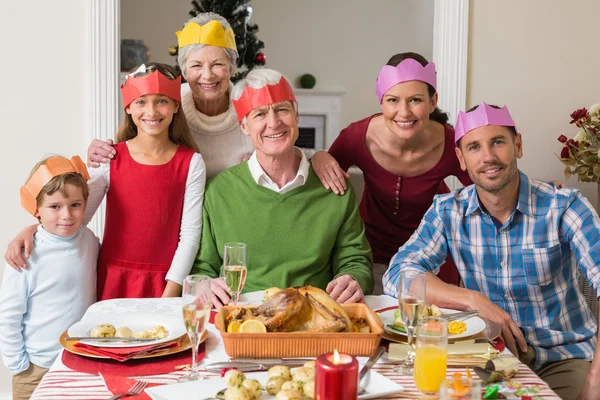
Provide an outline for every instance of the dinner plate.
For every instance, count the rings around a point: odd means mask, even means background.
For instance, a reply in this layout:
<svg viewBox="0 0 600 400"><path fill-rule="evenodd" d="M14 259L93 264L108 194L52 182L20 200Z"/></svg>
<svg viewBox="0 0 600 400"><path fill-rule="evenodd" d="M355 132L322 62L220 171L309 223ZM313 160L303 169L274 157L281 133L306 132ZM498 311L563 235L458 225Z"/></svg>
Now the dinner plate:
<svg viewBox="0 0 600 400"><path fill-rule="evenodd" d="M483 331L486 327L484 320L478 317L473 317L464 321L467 327L466 331L459 334L449 334L447 339L453 340L470 337ZM399 336L405 339L406 334L395 330L386 326L389 325L394 324L395 320L394 315L394 310L388 310L378 314L384 326L385 333L392 336ZM450 314L460 311L448 309L441 309L443 314Z"/></svg>
<svg viewBox="0 0 600 400"><path fill-rule="evenodd" d="M187 334L176 339L180 346L172 347L147 355L138 355L133 357L132 359L142 359L166 356L182 352L191 349L192 344ZM74 346L78 341L66 341L66 337L70 336L66 330L59 340L60 345L66 350L74 354L90 358L103 359L111 359L107 356L97 355L92 355ZM199 343L204 342L208 336L208 330L206 330L202 336Z"/></svg>
<svg viewBox="0 0 600 400"><path fill-rule="evenodd" d="M219 391L226 388L227 386L223 378L212 378L191 382L158 386L146 389L145 392L154 400L197 400L216 395ZM359 400L374 399L378 399L385 396L395 394L404 391L404 387L394 382L373 370L370 370L368 375L362 382L366 391L363 395L357 396ZM261 372L244 373L247 379L257 379L264 388L267 381L267 371ZM268 400L275 399L275 395L269 395L264 389L258 400Z"/></svg>
<svg viewBox="0 0 600 400"><path fill-rule="evenodd" d="M94 327L104 324L112 324L117 330L121 327L128 327L135 333L152 327L158 325L164 326L168 332L167 337L153 341L137 342L110 342L98 340L82 340L79 342L89 345L108 348L135 347L142 345L147 345L168 342L187 334L183 321L183 317L169 314L147 313L131 313L119 313L95 315L89 316L74 324L68 330L68 336L75 337L90 336L90 332Z"/></svg>

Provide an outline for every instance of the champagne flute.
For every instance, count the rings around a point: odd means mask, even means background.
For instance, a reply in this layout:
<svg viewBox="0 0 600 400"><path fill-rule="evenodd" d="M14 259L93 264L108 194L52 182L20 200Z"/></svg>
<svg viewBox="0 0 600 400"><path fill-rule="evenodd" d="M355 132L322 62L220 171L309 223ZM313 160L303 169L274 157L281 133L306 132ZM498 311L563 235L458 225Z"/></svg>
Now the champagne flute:
<svg viewBox="0 0 600 400"><path fill-rule="evenodd" d="M402 321L407 331L408 347L408 353L403 365L396 371L404 375L413 375L414 371L414 356L415 352L414 343L414 332L425 305L425 299L426 277L424 272L412 270L401 271L399 278L397 295Z"/></svg>
<svg viewBox="0 0 600 400"><path fill-rule="evenodd" d="M201 275L189 275L184 280L182 293L183 315L184 324L192 345L192 359L191 370L189 374L178 380L184 382L198 380L204 378L199 375L197 361L199 343L208 323L212 304L211 300L210 277Z"/></svg>
<svg viewBox="0 0 600 400"><path fill-rule="evenodd" d="M247 272L247 245L243 243L238 243L233 242L224 244L223 266L226 285L232 297L233 304L237 305L239 297L245 283Z"/></svg>

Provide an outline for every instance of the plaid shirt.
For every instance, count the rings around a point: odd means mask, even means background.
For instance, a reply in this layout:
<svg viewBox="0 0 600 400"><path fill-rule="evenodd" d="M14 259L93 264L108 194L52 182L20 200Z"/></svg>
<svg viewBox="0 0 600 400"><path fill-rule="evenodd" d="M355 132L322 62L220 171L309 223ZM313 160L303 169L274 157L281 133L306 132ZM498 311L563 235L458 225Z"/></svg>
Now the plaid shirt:
<svg viewBox="0 0 600 400"><path fill-rule="evenodd" d="M452 255L466 288L480 292L506 311L521 328L528 344L536 349L535 370L551 362L572 358L592 360L595 348L597 324L579 289L577 279L580 269L598 295L600 290L600 219L588 201L578 190L557 188L545 182L531 180L521 172L517 207L502 226L481 207L474 184L449 194L436 196L418 229L392 259L388 270L383 278L384 293L396 296L399 269L414 269L437 273L448 253Z"/></svg>

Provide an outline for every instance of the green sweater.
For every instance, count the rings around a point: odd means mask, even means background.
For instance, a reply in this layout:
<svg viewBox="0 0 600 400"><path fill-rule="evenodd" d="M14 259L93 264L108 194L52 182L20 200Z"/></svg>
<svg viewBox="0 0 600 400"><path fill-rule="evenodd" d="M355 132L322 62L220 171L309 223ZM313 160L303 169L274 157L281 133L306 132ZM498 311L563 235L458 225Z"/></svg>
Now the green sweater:
<svg viewBox="0 0 600 400"><path fill-rule="evenodd" d="M192 274L204 274L215 278L221 276L224 244L228 242L242 242L248 245L248 273L243 292L262 290L275 286L282 288L305 285L310 285L325 289L328 283L340 275L349 274L357 281L365 294L370 294L373 289L372 256L365 234L364 224L360 218L354 192L349 188L343 196L338 196L324 188L318 178L310 168L306 184L281 195L257 184L251 174L246 161L218 174L207 186L204 201L202 236L199 252L192 269Z"/></svg>

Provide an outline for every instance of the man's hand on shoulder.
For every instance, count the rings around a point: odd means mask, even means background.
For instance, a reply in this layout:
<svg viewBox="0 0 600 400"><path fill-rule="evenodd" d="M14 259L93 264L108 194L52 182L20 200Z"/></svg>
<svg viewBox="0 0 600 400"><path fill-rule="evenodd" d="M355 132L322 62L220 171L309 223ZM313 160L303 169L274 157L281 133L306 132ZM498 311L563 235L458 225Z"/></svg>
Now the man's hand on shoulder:
<svg viewBox="0 0 600 400"><path fill-rule="evenodd" d="M358 282L349 275L341 275L332 281L327 285L326 290L334 300L335 300L339 303L364 303L365 299L363 292Z"/></svg>
<svg viewBox="0 0 600 400"><path fill-rule="evenodd" d="M501 327L502 335L504 341L508 349L516 356L518 356L518 348L523 352L527 352L527 344L523 335L520 329L509 314L501 308L492 302L482 294L478 292L473 292L474 296L473 309L479 309L480 316L494 322Z"/></svg>

